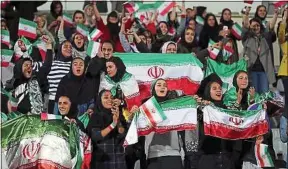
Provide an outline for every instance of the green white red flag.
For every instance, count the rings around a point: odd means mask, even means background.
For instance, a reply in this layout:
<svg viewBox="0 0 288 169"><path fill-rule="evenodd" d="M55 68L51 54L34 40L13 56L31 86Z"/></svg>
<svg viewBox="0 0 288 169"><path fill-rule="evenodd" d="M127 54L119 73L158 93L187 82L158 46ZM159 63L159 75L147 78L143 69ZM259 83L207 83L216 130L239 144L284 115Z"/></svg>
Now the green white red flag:
<svg viewBox="0 0 288 169"><path fill-rule="evenodd" d="M41 120L44 121L50 120L63 119L61 115L57 115L45 113L41 113L40 116L41 114Z"/></svg>
<svg viewBox="0 0 288 169"><path fill-rule="evenodd" d="M130 13L134 13L139 10L143 3L139 2L132 1L128 1L124 3L123 4L124 8Z"/></svg>
<svg viewBox="0 0 288 169"><path fill-rule="evenodd" d="M6 49L2 49L1 52L1 67L8 67L11 61L14 51Z"/></svg>
<svg viewBox="0 0 288 169"><path fill-rule="evenodd" d="M170 100L160 104L160 107L163 111L167 118L161 122L159 122L153 127L147 119L147 117L143 111L136 113L131 124L127 134L124 142L124 146L134 144L138 142L138 137L147 135L153 132L162 134L171 131L172 131L195 130L197 125L197 102L191 97L187 96L185 97L181 97L176 99Z"/></svg>
<svg viewBox="0 0 288 169"><path fill-rule="evenodd" d="M92 40L96 42L101 35L103 34L99 29L95 28L90 34L90 36L91 40Z"/></svg>
<svg viewBox="0 0 288 169"><path fill-rule="evenodd" d="M202 17L198 16L196 16L196 22L199 24L204 25L204 19Z"/></svg>
<svg viewBox="0 0 288 169"><path fill-rule="evenodd" d="M35 22L31 21L21 18L20 18L19 22L18 35L19 37L24 36L32 39L36 39L37 35L36 32L37 24Z"/></svg>
<svg viewBox="0 0 288 169"><path fill-rule="evenodd" d="M243 111L223 109L211 105L203 107L204 134L207 135L224 139L236 140L243 139L253 138L257 136L266 134L268 131L268 123L266 119L266 112L264 109L252 111L245 110Z"/></svg>
<svg viewBox="0 0 288 169"><path fill-rule="evenodd" d="M210 57L211 58L215 60L217 57L220 51L220 50L216 48L212 48L212 49L213 50L209 51ZM213 47L212 46L217 42L215 42L211 39L210 38L208 45L209 46Z"/></svg>
<svg viewBox="0 0 288 169"><path fill-rule="evenodd" d="M45 61L47 51L46 44L42 39L39 39L35 42L34 42L33 46L36 46L38 49L42 58L42 61Z"/></svg>
<svg viewBox="0 0 288 169"><path fill-rule="evenodd" d="M155 8L157 8L159 15L165 16L163 15L166 15L176 4L176 2L174 1L159 1L155 3Z"/></svg>
<svg viewBox="0 0 288 169"><path fill-rule="evenodd" d="M89 30L85 25L81 24L77 24L76 31L85 37L88 37L89 33Z"/></svg>
<svg viewBox="0 0 288 169"><path fill-rule="evenodd" d="M231 32L237 39L241 40L243 38L241 36L242 32L242 28L238 23L234 23L234 25L232 27Z"/></svg>
<svg viewBox="0 0 288 169"><path fill-rule="evenodd" d="M66 26L73 26L73 22L72 18L69 14L65 13L63 13L63 17L64 23Z"/></svg>
<svg viewBox="0 0 288 169"><path fill-rule="evenodd" d="M257 166L262 168L267 167L274 167L274 164L271 156L268 150L268 145L264 144L256 144L254 149L255 151L255 155L257 163Z"/></svg>
<svg viewBox="0 0 288 169"><path fill-rule="evenodd" d="M10 34L8 30L3 30L2 28L1 33L1 43L6 44L4 45L10 46Z"/></svg>
<svg viewBox="0 0 288 169"><path fill-rule="evenodd" d="M96 56L99 50L99 47L102 45L98 42L93 41L89 41L88 46L86 51L88 56L90 56L92 58Z"/></svg>
<svg viewBox="0 0 288 169"><path fill-rule="evenodd" d="M222 52L224 62L225 61L229 60L229 59L232 55L234 52L233 48L229 47L231 46L225 45L224 44Z"/></svg>
<svg viewBox="0 0 288 169"><path fill-rule="evenodd" d="M246 7L251 7L254 1L255 0L244 0L244 3Z"/></svg>

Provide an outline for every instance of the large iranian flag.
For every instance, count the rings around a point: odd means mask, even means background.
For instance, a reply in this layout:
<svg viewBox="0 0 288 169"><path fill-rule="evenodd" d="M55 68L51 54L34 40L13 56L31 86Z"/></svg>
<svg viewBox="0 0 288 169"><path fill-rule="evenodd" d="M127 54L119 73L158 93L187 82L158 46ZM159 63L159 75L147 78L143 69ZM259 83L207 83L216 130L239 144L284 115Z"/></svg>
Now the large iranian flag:
<svg viewBox="0 0 288 169"><path fill-rule="evenodd" d="M1 127L2 135L1 144L2 150L9 168L28 169L40 168L45 169L57 168L66 169L78 169L82 168L83 159L84 155L82 142L83 137L81 133L74 123L71 123L66 120L55 120L41 121L40 115L23 115L3 123Z"/></svg>
<svg viewBox="0 0 288 169"><path fill-rule="evenodd" d="M10 34L8 30L3 30L2 28L1 33L1 43L2 43L8 46L10 45Z"/></svg>
<svg viewBox="0 0 288 169"><path fill-rule="evenodd" d="M205 107L204 107L203 111L204 131L206 135L208 135L225 139L229 139L233 140L253 138L257 136L266 134L268 131L268 123L266 119L265 120L266 115L266 111L262 109L263 110L247 111L242 111L223 109L210 105Z"/></svg>
<svg viewBox="0 0 288 169"><path fill-rule="evenodd" d="M126 66L128 72L134 75L139 85L140 92L142 99L147 98L151 96L151 83L157 79L161 78L165 79L170 90L179 90L183 91L187 95L192 95L196 93L202 80L204 75L202 69L203 65L196 57L190 54L176 54L140 53L115 53L114 56L118 56L122 59Z"/></svg>
<svg viewBox="0 0 288 169"><path fill-rule="evenodd" d="M37 35L36 32L37 24L35 22L31 21L21 18L20 17L19 23L18 36L21 37L19 36L23 36L33 39L35 39Z"/></svg>
<svg viewBox="0 0 288 169"><path fill-rule="evenodd" d="M190 95L185 97L177 98L178 99L169 100L160 104L160 108L162 109L164 113L167 118L161 122L157 123L156 127L151 126L150 122L147 120L147 116L141 111L137 113L134 117L127 134L125 139L124 146L134 144L138 142L138 137L147 135L152 132L161 133L165 133L171 131L193 130L196 129L197 123L197 103Z"/></svg>
<svg viewBox="0 0 288 169"><path fill-rule="evenodd" d="M243 59L239 60L239 61L229 65L222 63L217 62L211 59L208 59L207 62L207 68L205 72L205 77L209 76L210 74L215 73L220 77L223 82L223 86L222 87L223 93L224 93L232 87L233 87L233 78L236 72L240 71L238 70L242 70L246 71L247 70L246 61Z"/></svg>

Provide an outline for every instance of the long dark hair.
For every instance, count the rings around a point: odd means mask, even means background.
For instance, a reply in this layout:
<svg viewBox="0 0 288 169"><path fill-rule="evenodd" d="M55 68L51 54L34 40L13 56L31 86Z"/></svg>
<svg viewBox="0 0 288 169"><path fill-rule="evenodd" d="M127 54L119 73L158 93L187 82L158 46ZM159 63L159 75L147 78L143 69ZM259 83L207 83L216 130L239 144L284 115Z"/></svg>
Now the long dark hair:
<svg viewBox="0 0 288 169"><path fill-rule="evenodd" d="M258 5L260 6L257 6L256 12L254 17L260 19L261 21L266 19L267 15L267 10L266 6L262 5ZM258 14L258 12L261 7L265 8L266 12L266 14L264 18L260 17Z"/></svg>
<svg viewBox="0 0 288 169"><path fill-rule="evenodd" d="M262 34L265 30L265 29L260 19L258 18L252 18L249 22L251 26L252 21L253 22L257 22L260 26L260 33Z"/></svg>
<svg viewBox="0 0 288 169"><path fill-rule="evenodd" d="M240 104L243 109L247 109L248 107L248 99L249 87L249 83L246 89L243 89L242 94L242 99ZM237 79L240 73L245 73L248 77L248 73L247 72L243 70L238 70L240 71L236 72L233 78L233 85L236 89L237 94L239 90L239 87L237 83Z"/></svg>
<svg viewBox="0 0 288 169"><path fill-rule="evenodd" d="M225 11L229 11L231 15L231 13L232 13L230 9L228 8L224 8L222 11L221 18L220 19L220 23L224 25L224 26L228 26L230 29L233 25L233 20L231 19L228 21L224 20L224 17L223 16Z"/></svg>
<svg viewBox="0 0 288 169"><path fill-rule="evenodd" d="M50 6L50 12L52 16L56 19L57 17L62 15L63 13L63 6L61 2L62 1L53 1ZM55 9L59 3L60 6L61 4L61 10L59 14L56 14Z"/></svg>

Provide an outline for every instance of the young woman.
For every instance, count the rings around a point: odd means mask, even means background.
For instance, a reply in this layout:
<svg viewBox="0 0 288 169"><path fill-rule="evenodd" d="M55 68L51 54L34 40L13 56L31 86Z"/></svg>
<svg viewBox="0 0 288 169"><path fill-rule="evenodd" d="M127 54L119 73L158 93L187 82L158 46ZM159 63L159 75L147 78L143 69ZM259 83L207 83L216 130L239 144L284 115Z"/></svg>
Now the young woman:
<svg viewBox="0 0 288 169"><path fill-rule="evenodd" d="M195 34L194 30L189 27L187 27L184 32L184 34L182 34L180 42L178 44L178 53L197 53L197 43L195 38Z"/></svg>
<svg viewBox="0 0 288 169"><path fill-rule="evenodd" d="M180 146L182 141L180 138L180 134L176 131L172 131L163 134L159 134L151 133L145 137L145 152L147 160L147 169L183 169L182 161L180 153L182 147ZM152 94L156 99L159 104L165 101L179 97L176 91L170 91L168 90L166 81L163 79L155 80L151 86Z"/></svg>
<svg viewBox="0 0 288 169"><path fill-rule="evenodd" d="M87 127L88 134L91 138L93 147L91 164L91 168L96 169L110 169L115 168L122 169L126 169L125 156L123 146L123 142L125 138L126 132L127 130L124 118L120 112L119 113L119 108L117 104L113 101L113 97L110 91L106 90L102 90L99 94L99 96L96 102L95 113L92 114L89 123Z"/></svg>
<svg viewBox="0 0 288 169"><path fill-rule="evenodd" d="M161 49L161 52L164 53L169 54L173 54L177 53L177 43L176 43L172 41L167 41L169 42L164 43Z"/></svg>
<svg viewBox="0 0 288 169"><path fill-rule="evenodd" d="M269 84L271 85L276 82L274 71L274 66L272 61L272 57L269 46L266 40L263 36L264 30L263 26L260 20L256 18L254 18L249 21L248 14L249 16L249 10L246 10L246 13L243 19L244 26L242 32L242 42L244 47L243 52L244 56L242 56L248 60L248 69L249 75L252 79L252 83L256 90L256 92L260 94L269 91Z"/></svg>
<svg viewBox="0 0 288 169"><path fill-rule="evenodd" d="M57 20L59 16L62 16L63 12L63 6L61 2L62 1L53 1L50 6L50 14L48 14L47 19L47 23L48 27L47 28L52 34L55 39L56 37L56 31L58 30L59 22L58 20Z"/></svg>
<svg viewBox="0 0 288 169"><path fill-rule="evenodd" d="M196 14L195 22L197 17L201 19L201 20L205 20L207 13L207 7L202 6L198 6L196 9L197 13ZM195 34L196 32L196 39L198 43L199 41L200 35L202 31L203 27L202 23L197 23L196 21L196 29Z"/></svg>
<svg viewBox="0 0 288 169"><path fill-rule="evenodd" d="M117 98L126 102L128 110L131 112L134 109L141 104L141 100L139 90L138 84L134 76L126 71L126 67L123 62L119 57L112 57L106 61L106 74L103 80L101 80L100 85L100 90L111 90L113 97ZM124 105L124 103L121 104Z"/></svg>
<svg viewBox="0 0 288 169"><path fill-rule="evenodd" d="M174 37L168 34L169 27L168 26L167 22L163 21L159 22L156 31L157 29L156 33L157 31L156 38L154 44L152 44L152 52L156 53L160 53L159 52L161 48L165 42L173 40Z"/></svg>
<svg viewBox="0 0 288 169"><path fill-rule="evenodd" d="M209 13L209 14L206 15L204 25L202 30L200 34L200 36L198 44L201 49L205 49L209 46L208 45L210 39L214 41L214 42L218 42L220 40L219 37L219 29L217 20L214 14Z"/></svg>
<svg viewBox="0 0 288 169"><path fill-rule="evenodd" d="M95 14L93 7L93 5L92 4L88 4L84 7L85 19L85 24L87 27L92 29L93 27L93 30L96 25L96 21Z"/></svg>
<svg viewBox="0 0 288 169"><path fill-rule="evenodd" d="M94 107L94 101L97 96L98 95L94 95L99 91L99 87L100 79L94 78L90 76L86 75L85 71L87 66L82 58L79 57L72 60L70 72L62 78L58 86L56 95L56 99L57 101L60 96L65 95L69 97L73 103L75 103L78 109L77 113L78 111L77 117L81 116L83 114L88 111L93 111Z"/></svg>
<svg viewBox="0 0 288 169"><path fill-rule="evenodd" d="M48 31L47 26L47 21L45 16L41 15L40 16L36 16L35 21L37 24L37 31L36 29L37 35L38 37L42 37L44 35L48 36L50 39L52 43L53 49L55 45L55 40L53 35Z"/></svg>

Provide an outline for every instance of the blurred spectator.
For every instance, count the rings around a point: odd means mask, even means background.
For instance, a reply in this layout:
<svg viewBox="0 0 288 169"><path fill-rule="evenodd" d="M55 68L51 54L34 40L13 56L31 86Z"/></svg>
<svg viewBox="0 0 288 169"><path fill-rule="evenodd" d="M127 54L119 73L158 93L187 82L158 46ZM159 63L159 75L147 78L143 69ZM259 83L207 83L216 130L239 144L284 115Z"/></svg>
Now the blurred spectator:
<svg viewBox="0 0 288 169"><path fill-rule="evenodd" d="M47 28L52 34L54 38L58 37L56 36L58 29L59 25L59 21L57 20L59 16L62 16L63 12L63 6L61 2L62 1L53 1L50 6L50 12L47 16L47 23L48 27Z"/></svg>

